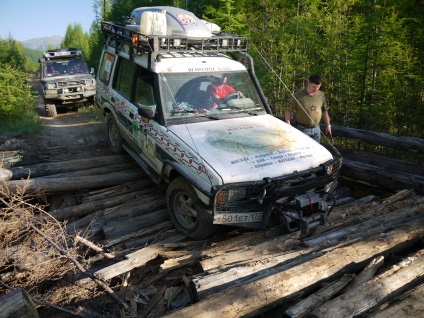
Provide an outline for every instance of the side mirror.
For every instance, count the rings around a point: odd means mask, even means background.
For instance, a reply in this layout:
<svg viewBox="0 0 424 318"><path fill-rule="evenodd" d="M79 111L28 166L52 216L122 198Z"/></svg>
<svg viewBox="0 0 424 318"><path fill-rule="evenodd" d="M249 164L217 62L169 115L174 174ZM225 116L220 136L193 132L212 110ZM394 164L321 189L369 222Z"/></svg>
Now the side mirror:
<svg viewBox="0 0 424 318"><path fill-rule="evenodd" d="M150 119L154 117L156 110L156 105L148 106L142 106L138 105L138 114L143 117L146 117Z"/></svg>
<svg viewBox="0 0 424 318"><path fill-rule="evenodd" d="M40 64L42 62L42 58L39 58L38 61Z"/></svg>
<svg viewBox="0 0 424 318"><path fill-rule="evenodd" d="M94 75L94 69L95 68L91 67L90 71L91 72L89 73Z"/></svg>

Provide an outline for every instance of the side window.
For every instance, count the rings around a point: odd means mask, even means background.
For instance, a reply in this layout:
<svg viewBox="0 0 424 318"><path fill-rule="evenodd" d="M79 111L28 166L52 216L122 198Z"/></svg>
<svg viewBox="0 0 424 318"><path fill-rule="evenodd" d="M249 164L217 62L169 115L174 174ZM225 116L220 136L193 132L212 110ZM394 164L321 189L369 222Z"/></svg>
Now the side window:
<svg viewBox="0 0 424 318"><path fill-rule="evenodd" d="M115 74L115 78L113 88L120 92L121 94L129 100L131 99L131 92L132 84L134 76L134 72L136 65L132 62L128 60L124 59L120 59L118 64L118 68Z"/></svg>
<svg viewBox="0 0 424 318"><path fill-rule="evenodd" d="M153 106L155 103L154 99L153 82L153 74L144 69L139 68L138 72L135 92L135 96L134 100L136 104L143 106Z"/></svg>
<svg viewBox="0 0 424 318"><path fill-rule="evenodd" d="M106 52L103 57L103 59L101 63L99 74L99 80L105 84L108 85L110 81L111 74L113 67L115 57L111 54Z"/></svg>

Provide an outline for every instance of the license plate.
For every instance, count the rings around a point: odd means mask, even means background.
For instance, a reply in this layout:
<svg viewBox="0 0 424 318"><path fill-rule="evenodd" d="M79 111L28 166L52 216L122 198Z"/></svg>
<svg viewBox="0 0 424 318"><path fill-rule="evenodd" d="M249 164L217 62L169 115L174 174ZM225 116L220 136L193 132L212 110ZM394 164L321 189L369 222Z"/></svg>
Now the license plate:
<svg viewBox="0 0 424 318"><path fill-rule="evenodd" d="M230 213L218 214L214 216L214 224L225 224L238 223L242 223L255 222L262 221L263 213L261 212L253 212L249 213Z"/></svg>

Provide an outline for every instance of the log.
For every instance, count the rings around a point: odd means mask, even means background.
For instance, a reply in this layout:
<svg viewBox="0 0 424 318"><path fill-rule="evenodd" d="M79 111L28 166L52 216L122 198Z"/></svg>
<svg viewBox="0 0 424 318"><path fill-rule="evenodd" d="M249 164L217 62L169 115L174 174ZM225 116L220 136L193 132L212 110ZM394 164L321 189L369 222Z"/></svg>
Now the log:
<svg viewBox="0 0 424 318"><path fill-rule="evenodd" d="M394 171L390 171L376 166L364 164L359 162L352 161L345 159L343 163L340 174L343 177L355 180L359 180L367 184L379 187L379 188L391 191L396 191L406 189L417 189L424 190L424 176L420 175L410 174Z"/></svg>
<svg viewBox="0 0 424 318"><path fill-rule="evenodd" d="M380 155L365 152L355 151L350 149L346 149L338 147L338 149L344 159L352 161L361 162L361 163L379 167L391 171L404 172L402 173L417 175L424 175L424 165L414 163L396 159L391 158Z"/></svg>
<svg viewBox="0 0 424 318"><path fill-rule="evenodd" d="M424 283L407 292L399 297L395 297L396 302L390 301L390 306L385 306L381 309L377 310L379 311L368 316L371 318L385 318L389 317L402 318L422 318L424 311Z"/></svg>
<svg viewBox="0 0 424 318"><path fill-rule="evenodd" d="M88 158L65 161L44 163L25 167L13 167L8 169L13 173L12 180L27 179L28 177L35 178L50 175L68 172L79 171L92 168L96 168L100 166L105 166L131 162L133 160L127 155L111 155L113 156L93 157Z"/></svg>
<svg viewBox="0 0 424 318"><path fill-rule="evenodd" d="M98 201L85 203L78 205L70 207L57 210L49 211L49 215L60 221L72 217L79 217L84 216L93 212L123 204L136 198L144 194L146 192L142 190L143 191L138 191L120 195L108 198Z"/></svg>
<svg viewBox="0 0 424 318"><path fill-rule="evenodd" d="M107 239L116 238L134 232L144 228L148 228L157 224L168 220L169 216L167 208L157 211L122 221L122 220L108 224L105 226L103 226L103 231Z"/></svg>
<svg viewBox="0 0 424 318"><path fill-rule="evenodd" d="M69 177L53 178L39 178L24 180L13 180L4 182L0 187L5 192L15 193L23 190L27 193L35 192L41 190L51 194L79 190L79 191L87 189L99 188L117 185L146 178L146 174L140 169L136 169L134 170L112 173L95 176Z"/></svg>
<svg viewBox="0 0 424 318"><path fill-rule="evenodd" d="M352 289L356 288L366 282L372 279L379 268L383 265L384 261L384 257L383 256L379 256L371 261L361 272L346 289L345 292Z"/></svg>
<svg viewBox="0 0 424 318"><path fill-rule="evenodd" d="M311 295L284 311L282 318L297 318L306 317L306 315L325 302L329 300L343 289L349 284L354 277L354 275L345 275L340 279L331 283L321 289L315 293Z"/></svg>
<svg viewBox="0 0 424 318"><path fill-rule="evenodd" d="M286 298L302 290L326 281L328 277L337 278L353 270L357 270L361 263L368 262L377 255L382 255L395 252L417 242L424 233L424 220L420 220L411 224L407 224L393 230L350 245L344 245L317 252L312 259L297 266L257 280L245 285L227 289L190 306L171 313L165 317L201 317L205 318L214 317L239 317L247 315L257 315L267 310L269 306L274 305Z"/></svg>
<svg viewBox="0 0 424 318"><path fill-rule="evenodd" d="M424 208L424 201L416 206L397 210L389 213L372 217L362 222L355 224L345 224L340 228L335 228L324 233L303 239L304 243L308 246L318 246L320 245L327 246L335 243L342 239L346 241L348 239L351 241L359 237L367 236L367 231L371 235L371 230L376 227L382 229L383 227L390 228L393 224L406 223L414 219L421 214ZM374 212L379 208L375 207Z"/></svg>
<svg viewBox="0 0 424 318"><path fill-rule="evenodd" d="M81 200L81 203L86 203L103 200L107 198L124 194L141 190L145 190L154 186L153 180L152 182L150 178L146 178L141 180L124 184L121 185L87 191L84 196Z"/></svg>
<svg viewBox="0 0 424 318"><path fill-rule="evenodd" d="M167 221L160 223L145 229L140 230L129 234L118 237L119 238L109 239L103 240L101 243L106 247L110 247L124 242L138 237L148 235L154 232L158 231L162 231L171 229L173 226L171 222L170 221Z"/></svg>
<svg viewBox="0 0 424 318"><path fill-rule="evenodd" d="M100 210L87 215L67 225L67 231L70 233L78 232L78 230L84 227L90 226L91 235L95 234L102 229L103 226L111 222L128 219L139 215L148 213L162 208L164 204L163 198L163 194L156 193L158 188L154 187L144 191L142 196L138 197L127 203L123 204L103 210ZM143 209L140 208L142 205Z"/></svg>
<svg viewBox="0 0 424 318"><path fill-rule="evenodd" d="M39 318L37 310L33 302L26 291L22 289L16 289L8 294L7 294L0 298L0 317L5 318Z"/></svg>
<svg viewBox="0 0 424 318"><path fill-rule="evenodd" d="M367 130L364 130L347 127L332 125L332 133L334 137L342 137L362 141L370 144L381 145L386 147L420 153L424 153L424 139L417 138L411 137L397 136L385 133L381 133ZM325 126L321 124L321 130L325 131Z"/></svg>
<svg viewBox="0 0 424 318"><path fill-rule="evenodd" d="M418 284L424 282L424 257L421 257L408 266L402 268L396 271L391 275L384 273L365 283L356 287L318 308L311 313L311 317L315 318L350 317L366 314L374 307L390 298L401 294L411 287L411 284Z"/></svg>
<svg viewBox="0 0 424 318"><path fill-rule="evenodd" d="M1 165L2 164L0 160L0 181L6 181L11 180L13 175L12 172L7 169L2 168Z"/></svg>
<svg viewBox="0 0 424 318"><path fill-rule="evenodd" d="M50 178L54 179L57 178L72 177L76 177L94 175L98 175L111 173L129 170L133 170L139 168L136 164L132 162L124 163L93 168L75 171L43 176L38 178Z"/></svg>

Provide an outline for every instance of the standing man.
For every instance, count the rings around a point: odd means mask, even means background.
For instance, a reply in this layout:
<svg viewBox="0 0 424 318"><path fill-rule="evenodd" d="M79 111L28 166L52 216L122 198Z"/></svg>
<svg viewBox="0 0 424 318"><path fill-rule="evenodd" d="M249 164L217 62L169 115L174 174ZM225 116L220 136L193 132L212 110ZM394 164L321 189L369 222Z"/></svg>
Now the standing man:
<svg viewBox="0 0 424 318"><path fill-rule="evenodd" d="M294 127L306 134L318 142L320 141L320 128L319 124L322 118L326 126L326 134L330 136L332 135L330 119L328 112L329 108L326 103L325 97L323 92L319 90L321 85L321 78L319 74L314 74L309 77L306 88L297 91L291 99L289 104L285 112L285 122L291 125L290 121L294 111Z"/></svg>

